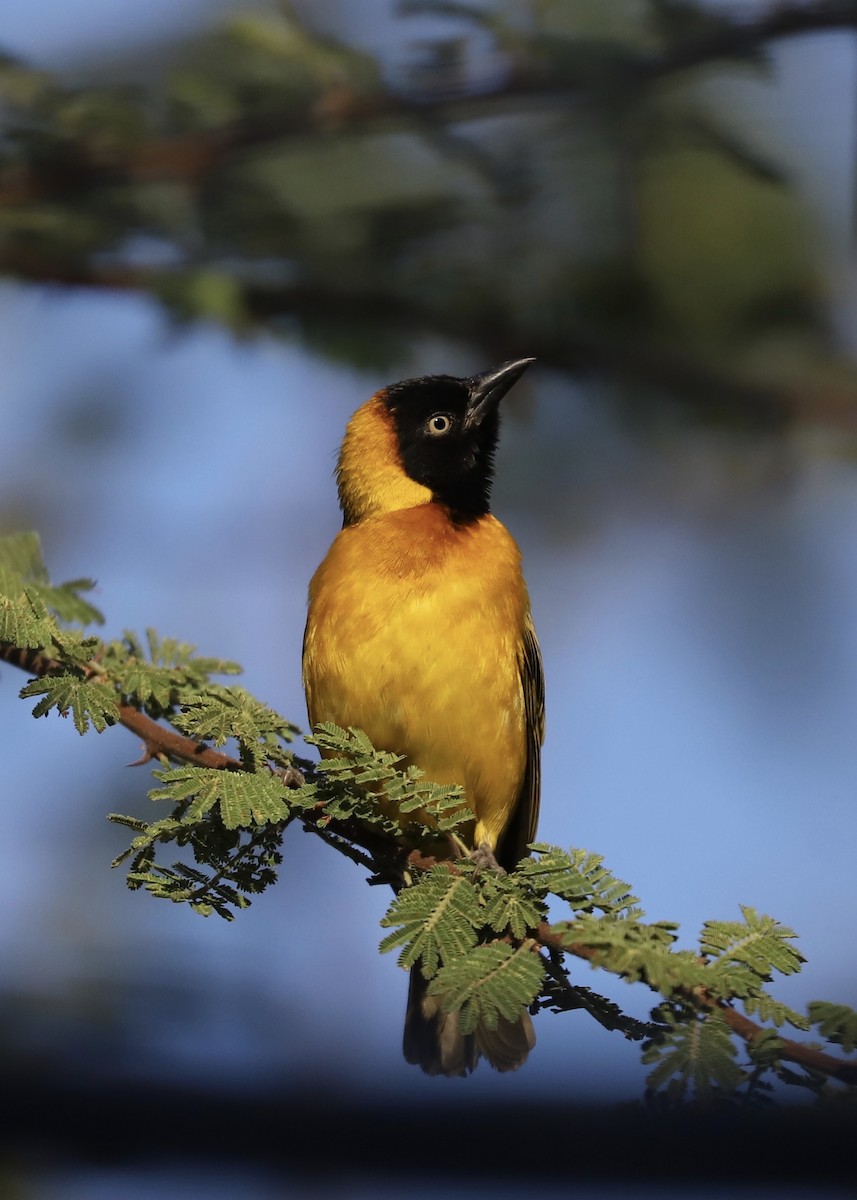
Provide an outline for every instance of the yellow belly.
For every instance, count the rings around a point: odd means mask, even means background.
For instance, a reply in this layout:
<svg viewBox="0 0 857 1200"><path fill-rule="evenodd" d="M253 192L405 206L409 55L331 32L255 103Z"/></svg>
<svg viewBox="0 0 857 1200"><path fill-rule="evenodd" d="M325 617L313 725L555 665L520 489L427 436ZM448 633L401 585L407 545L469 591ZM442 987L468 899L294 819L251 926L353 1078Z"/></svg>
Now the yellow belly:
<svg viewBox="0 0 857 1200"><path fill-rule="evenodd" d="M496 845L517 803L525 768L526 736L521 670L522 635L528 607L517 546L504 527L490 515L466 526L454 526L440 506L427 505L369 519L341 531L312 581L304 655L304 679L311 724L327 721L363 728L376 746L402 754L438 783L460 783L477 821L474 840Z"/></svg>

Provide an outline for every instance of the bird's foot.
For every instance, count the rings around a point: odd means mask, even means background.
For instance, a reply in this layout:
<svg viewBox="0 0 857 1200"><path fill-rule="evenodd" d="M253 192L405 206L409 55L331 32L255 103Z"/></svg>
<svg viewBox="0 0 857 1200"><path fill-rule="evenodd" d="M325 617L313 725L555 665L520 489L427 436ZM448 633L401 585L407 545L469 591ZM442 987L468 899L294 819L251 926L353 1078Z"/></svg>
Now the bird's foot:
<svg viewBox="0 0 857 1200"><path fill-rule="evenodd" d="M273 773L278 776L285 787L290 788L297 788L303 786L306 781L304 774L295 766L291 765L284 767L277 767L273 769Z"/></svg>
<svg viewBox="0 0 857 1200"><path fill-rule="evenodd" d="M482 870L489 869L497 873L504 875L508 873L500 865L497 861L492 847L487 841L483 841L471 852L470 857L471 861L475 864L477 870Z"/></svg>

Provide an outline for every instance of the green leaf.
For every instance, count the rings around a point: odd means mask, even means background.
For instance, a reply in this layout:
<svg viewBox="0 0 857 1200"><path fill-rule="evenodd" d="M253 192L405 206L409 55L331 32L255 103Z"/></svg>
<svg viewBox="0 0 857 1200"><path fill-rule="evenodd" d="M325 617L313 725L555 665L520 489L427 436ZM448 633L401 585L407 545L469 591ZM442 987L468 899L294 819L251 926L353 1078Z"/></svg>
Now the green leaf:
<svg viewBox="0 0 857 1200"><path fill-rule="evenodd" d="M527 860L516 869L516 875L526 880L537 893L544 896L551 894L567 901L577 911L590 912L597 908L606 913L625 913L630 916L641 917L637 898L630 893L629 885L616 877L603 866L603 857L580 849L573 849L568 852L547 844L538 843L533 846L535 857Z"/></svg>
<svg viewBox="0 0 857 1200"><path fill-rule="evenodd" d="M466 877L452 874L445 865L437 865L417 883L401 891L381 922L382 927L398 927L382 941L380 948L383 953L403 946L398 963L404 967L411 967L420 959L422 972L428 979L437 972L440 962L454 960L476 944L478 930L483 919L477 891Z"/></svg>
<svg viewBox="0 0 857 1200"><path fill-rule="evenodd" d="M64 665L70 668L86 668L91 666L94 658L98 655L104 645L98 637L85 635L82 631L64 629L59 631L54 635L51 655ZM108 682L104 673L105 677L104 682Z"/></svg>
<svg viewBox="0 0 857 1200"><path fill-rule="evenodd" d="M503 933L508 929L512 936L519 939L525 937L528 932L536 928L546 915L546 906L531 897L518 881L517 876L488 876L482 888L483 898L485 902L484 924L496 932Z"/></svg>
<svg viewBox="0 0 857 1200"><path fill-rule="evenodd" d="M119 692L131 704L142 709L155 718L170 714L172 709L185 702L192 702L198 698L201 689L210 685L211 674L237 674L242 668L227 660L196 656L194 645L160 637L150 628L146 633L146 645L133 632L125 631L122 641L111 641L104 648L100 659L102 667L116 682Z"/></svg>
<svg viewBox="0 0 857 1200"><path fill-rule="evenodd" d="M40 594L47 607L63 622L76 622L84 625L105 623L101 611L81 596L80 592L92 590L96 585L94 581L86 579L78 579L55 586L38 585Z"/></svg>
<svg viewBox="0 0 857 1200"><path fill-rule="evenodd" d="M146 635L149 658L153 664L166 667L183 667L188 678L200 684L207 683L212 674L240 674L242 670L241 666L229 660L209 657L197 656L195 645L168 638L162 638L153 628L147 628ZM137 657L145 658L145 653L140 642L133 633L126 631L124 637Z"/></svg>
<svg viewBox="0 0 857 1200"><path fill-rule="evenodd" d="M6 568L28 582L47 583L48 577L42 556L39 534L33 532L18 532L0 536L0 567Z"/></svg>
<svg viewBox="0 0 857 1200"><path fill-rule="evenodd" d="M755 1036L747 1040L746 1046L749 1057L755 1067L765 1070L771 1069L778 1066L785 1046L783 1039L772 1029L765 1029Z"/></svg>
<svg viewBox="0 0 857 1200"><path fill-rule="evenodd" d="M585 913L572 922L561 922L551 926L551 932L558 934L568 946L582 945L592 951L591 963L617 974L629 982L641 980L667 995L677 989L704 986L706 969L692 952L673 950L677 926L669 921L646 924L629 918L610 915L599 918Z"/></svg>
<svg viewBox="0 0 857 1200"><path fill-rule="evenodd" d="M762 1021L769 1022L778 1028L787 1023L800 1030L808 1030L810 1026L809 1019L789 1006L775 999L762 989L758 989L754 994L750 994L743 998L744 1008L749 1016L758 1016ZM740 995L737 990L731 995ZM724 1000L729 997L723 996Z"/></svg>
<svg viewBox="0 0 857 1200"><path fill-rule="evenodd" d="M182 712L174 717L173 724L179 729L195 737L213 741L215 745L222 745L231 737L246 747L277 740L290 741L298 731L293 724L256 699L241 687L226 687L210 685L202 694L190 701L185 701Z"/></svg>
<svg viewBox="0 0 857 1200"><path fill-rule="evenodd" d="M805 959L790 943L797 935L770 916L758 914L753 907L741 906L744 922L709 921L705 923L700 938L700 951L710 959L745 965L762 980L770 980L772 968L789 975L798 972Z"/></svg>
<svg viewBox="0 0 857 1200"><path fill-rule="evenodd" d="M58 629L56 622L50 615L44 602L34 586L24 584L20 576L6 568L0 566L0 641L25 649L42 649L50 645Z"/></svg>
<svg viewBox="0 0 857 1200"><path fill-rule="evenodd" d="M24 648L42 648L49 645L57 624L44 620L49 612L63 622L75 621L84 624L104 622L101 613L78 594L95 586L93 582L85 579L75 580L56 586L51 585L42 559L39 537L34 533L16 533L0 537L0 641L6 641Z"/></svg>
<svg viewBox="0 0 857 1200"><path fill-rule="evenodd" d="M649 1022L643 1022L625 1014L615 1002L586 987L570 984L567 979L560 981L549 976L542 991L541 1007L547 1007L557 1013L584 1009L607 1030L618 1030L629 1040L639 1040L653 1035L653 1025Z"/></svg>
<svg viewBox="0 0 857 1200"><path fill-rule="evenodd" d="M500 1018L514 1022L538 994L544 978L544 964L529 941L516 948L501 940L474 946L468 952L446 961L429 986L429 995L439 996L445 1012L459 1011L459 1028L463 1034L473 1033L479 1023L490 1029L496 1028Z"/></svg>
<svg viewBox="0 0 857 1200"><path fill-rule="evenodd" d="M131 703L139 706L150 713L159 715L170 709L177 701L177 687L181 682L174 668L166 668L153 665L131 656L123 669L118 663L115 671L115 675L120 692Z"/></svg>
<svg viewBox="0 0 857 1200"><path fill-rule="evenodd" d="M287 819L289 810L286 800L287 793L281 781L267 770L255 773L211 769L188 765L154 771L161 784L149 793L152 800L168 800L174 804L190 801L186 817L188 822L198 822L207 813L218 807L224 826L229 829L274 823Z"/></svg>
<svg viewBox="0 0 857 1200"><path fill-rule="evenodd" d="M419 828L436 838L436 831L454 831L473 821L473 814L464 806L462 789L458 786L440 785L424 780L422 771L412 765L402 772L396 766L403 756L375 748L364 731L354 728L345 730L331 723L322 723L305 740L318 746L326 756L318 765L319 772L327 778L348 787L349 795L337 794L329 811L331 816L357 815L361 819L380 824L395 836L405 832L418 836ZM355 786L363 790L369 800L368 807L354 792Z"/></svg>
<svg viewBox="0 0 857 1200"><path fill-rule="evenodd" d="M86 679L82 675L64 674L57 676L49 676L31 681L20 692L21 698L43 696L33 710L33 716L38 717L46 715L55 707L63 717L72 714L76 730L82 735L86 733L90 724L99 732L118 721L119 713L117 696L110 684Z"/></svg>
<svg viewBox="0 0 857 1200"><path fill-rule="evenodd" d="M811 1001L808 1006L809 1019L812 1025L818 1026L820 1033L830 1042L842 1046L846 1053L854 1051L857 1046L857 1011L847 1005L821 1001Z"/></svg>
<svg viewBox="0 0 857 1200"><path fill-rule="evenodd" d="M699 1099L711 1098L715 1094L732 1093L742 1078L742 1072L736 1061L736 1049L728 1026L720 1013L712 1012L704 1016L693 1013L679 1012L662 1006L657 1012L668 1025L644 1046L643 1062L657 1064L647 1077L648 1089L655 1091L669 1084L672 1095L681 1097L690 1086Z"/></svg>

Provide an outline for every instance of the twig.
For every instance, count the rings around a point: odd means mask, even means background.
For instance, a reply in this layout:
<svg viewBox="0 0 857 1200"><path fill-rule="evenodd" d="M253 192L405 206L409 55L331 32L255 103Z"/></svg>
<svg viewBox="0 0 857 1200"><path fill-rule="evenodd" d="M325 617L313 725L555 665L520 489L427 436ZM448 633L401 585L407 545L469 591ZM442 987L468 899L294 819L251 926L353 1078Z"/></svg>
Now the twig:
<svg viewBox="0 0 857 1200"><path fill-rule="evenodd" d="M826 1053L793 1040L781 1037L780 1057L796 1063L811 1071L819 1072L847 1084L857 1084L857 1062L844 1061ZM695 989L691 998L703 1008L716 1009L735 1033L749 1043L763 1036L767 1031L724 1001L717 999ZM542 922L536 932L539 943L546 948L565 952L589 961L595 960L598 952L597 947L576 943L570 943L560 934L552 932L547 922Z"/></svg>
<svg viewBox="0 0 857 1200"><path fill-rule="evenodd" d="M728 399L745 419L765 428L779 428L800 411L803 398L788 387L749 382L709 363L702 363L679 350L628 338L605 337L579 326L566 325L560 338L531 329L524 340L507 315L486 306L463 328L460 320L447 311L428 306L415 297L376 291L342 291L333 286L294 284L273 285L256 282L251 278L241 279L243 302L250 317L258 322L275 321L288 314L304 320L348 319L406 333L424 329L458 338L466 336L483 346L489 357L501 358L518 353L536 356L543 365L580 374L595 373L622 381L641 381L665 391L682 404L693 405L709 400L721 405ZM60 263L9 247L0 258L0 271L36 282L86 288L157 292L180 274L116 264ZM857 419L853 406L839 406L829 413L830 422L852 429ZM820 398L812 395L816 413Z"/></svg>
<svg viewBox="0 0 857 1200"><path fill-rule="evenodd" d="M831 0L813 5L778 5L758 20L747 22L739 20L724 22L712 31L676 43L660 55L640 59L636 69L641 79L653 79L693 68L712 61L749 55L767 43L777 40L837 29L857 29L857 8L853 0Z"/></svg>
<svg viewBox="0 0 857 1200"><path fill-rule="evenodd" d="M240 771L244 769L240 761L193 739L181 735L159 724L121 699L118 704L120 723L142 739L145 750L143 757L132 765L139 765L161 756L214 769ZM68 667L37 650L22 649L8 643L0 643L0 659L36 676L50 676L67 673ZM98 678L100 673L95 667L84 666L81 670L86 679Z"/></svg>
<svg viewBox="0 0 857 1200"><path fill-rule="evenodd" d="M218 770L239 771L246 770L240 760L167 728L147 716L131 705L119 700L119 723L141 738L144 745L144 755L131 765L137 766L161 757ZM368 869L377 870L379 860L389 856L395 844L390 838L361 825L358 821L345 819L329 820L324 828L318 828L308 815L302 819L305 829L331 841L342 838L365 849L372 858L364 858L357 849L348 855ZM61 674L69 670L65 665L38 650L24 649L0 641L0 659L28 673L39 677ZM314 774L313 764L306 760L298 760L300 772L279 772L285 787L299 786ZM96 666L84 666L81 670L87 679L100 678L101 674ZM346 853L345 845L337 845Z"/></svg>

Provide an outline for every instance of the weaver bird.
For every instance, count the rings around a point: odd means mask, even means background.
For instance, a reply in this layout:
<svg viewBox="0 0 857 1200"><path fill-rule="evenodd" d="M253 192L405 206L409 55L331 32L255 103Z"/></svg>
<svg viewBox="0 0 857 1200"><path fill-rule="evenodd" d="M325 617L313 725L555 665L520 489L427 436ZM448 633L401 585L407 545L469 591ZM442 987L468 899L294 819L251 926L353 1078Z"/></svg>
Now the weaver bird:
<svg viewBox="0 0 857 1200"><path fill-rule="evenodd" d="M436 783L460 783L474 820L471 847L492 854L501 868L512 869L535 836L540 788L540 754L544 725L543 671L517 544L488 507L502 398L533 361L527 357L467 379L441 375L409 379L379 391L351 417L336 469L343 526L311 581L302 670L310 721L363 728L377 748L398 753ZM529 1014L462 1036L455 1013L445 1014L416 965L411 974L404 1040L405 1058L431 1074L462 1075L473 1069L481 1054L499 1070L515 1069L524 1061L535 1040Z"/></svg>

